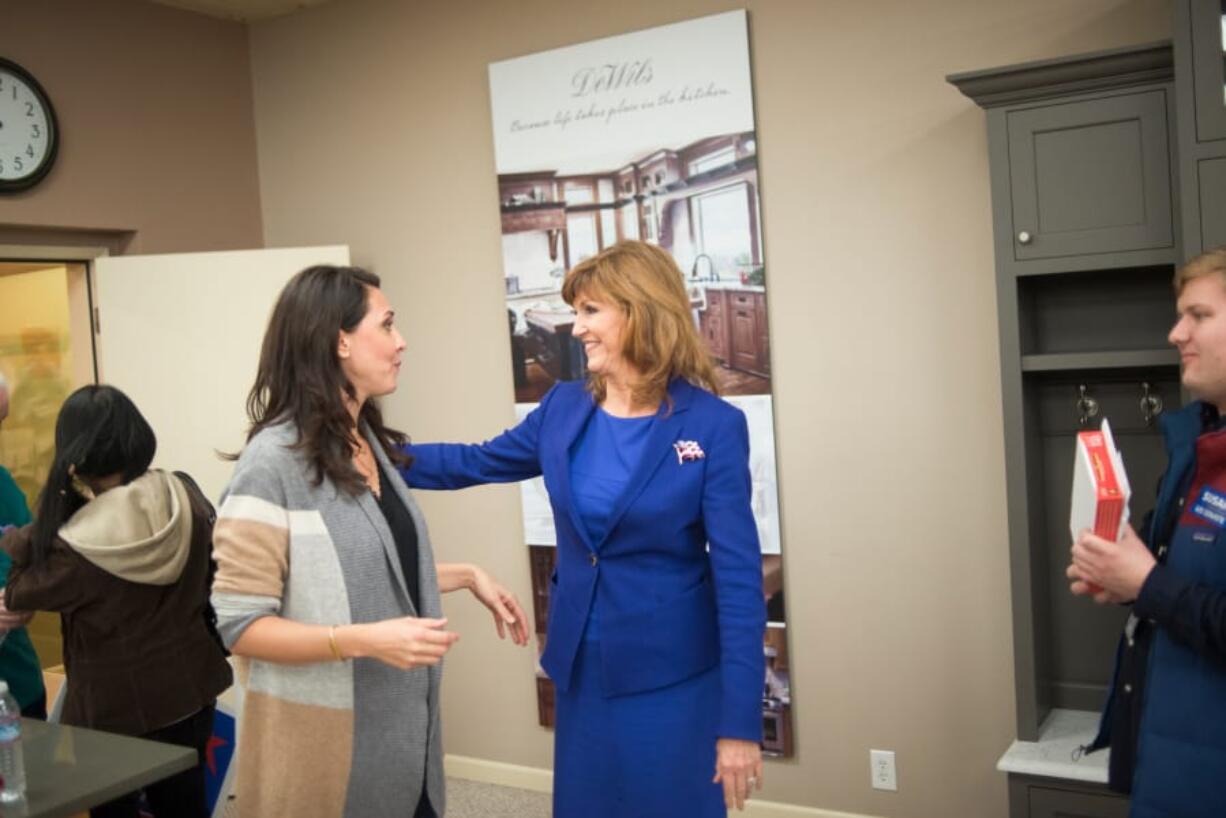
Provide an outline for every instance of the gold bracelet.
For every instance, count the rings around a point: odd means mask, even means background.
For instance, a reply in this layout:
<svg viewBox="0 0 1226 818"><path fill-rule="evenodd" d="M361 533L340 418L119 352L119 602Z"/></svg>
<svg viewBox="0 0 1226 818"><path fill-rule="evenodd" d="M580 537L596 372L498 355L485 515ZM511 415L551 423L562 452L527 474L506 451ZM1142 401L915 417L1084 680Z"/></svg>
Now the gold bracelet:
<svg viewBox="0 0 1226 818"><path fill-rule="evenodd" d="M329 647L336 661L344 661L345 658L341 652L336 641L336 626L329 626Z"/></svg>

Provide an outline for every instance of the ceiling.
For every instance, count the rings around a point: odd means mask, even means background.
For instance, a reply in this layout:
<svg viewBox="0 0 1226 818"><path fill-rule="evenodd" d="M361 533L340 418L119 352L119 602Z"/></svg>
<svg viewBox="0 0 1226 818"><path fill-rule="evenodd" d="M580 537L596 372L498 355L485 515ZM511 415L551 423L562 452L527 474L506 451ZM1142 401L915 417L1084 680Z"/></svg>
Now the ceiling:
<svg viewBox="0 0 1226 818"><path fill-rule="evenodd" d="M330 0L151 0L160 4L180 8L223 19L249 22L287 15L308 7L322 5Z"/></svg>

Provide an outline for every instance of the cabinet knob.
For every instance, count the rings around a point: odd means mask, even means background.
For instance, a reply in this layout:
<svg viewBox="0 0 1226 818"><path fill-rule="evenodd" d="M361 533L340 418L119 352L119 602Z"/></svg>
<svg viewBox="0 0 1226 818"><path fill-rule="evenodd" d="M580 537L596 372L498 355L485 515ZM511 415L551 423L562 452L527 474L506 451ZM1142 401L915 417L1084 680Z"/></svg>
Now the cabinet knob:
<svg viewBox="0 0 1226 818"><path fill-rule="evenodd" d="M1023 230L1017 234L1017 239L1020 244L1026 245L1031 243L1033 236L1029 231Z"/></svg>

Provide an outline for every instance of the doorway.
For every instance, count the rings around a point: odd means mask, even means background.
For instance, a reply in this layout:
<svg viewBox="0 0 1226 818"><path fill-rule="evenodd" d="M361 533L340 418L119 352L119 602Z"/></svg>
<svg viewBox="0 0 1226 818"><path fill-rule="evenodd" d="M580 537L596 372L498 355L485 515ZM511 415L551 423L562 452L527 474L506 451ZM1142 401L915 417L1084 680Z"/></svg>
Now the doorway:
<svg viewBox="0 0 1226 818"><path fill-rule="evenodd" d="M34 509L54 452L54 425L62 402L74 389L97 380L91 316L89 269L85 263L58 261L0 261L0 372L8 383L10 399L9 415L0 425L0 464L10 472L30 509ZM38 613L27 629L44 668L62 664L62 647L58 614Z"/></svg>
<svg viewBox="0 0 1226 818"><path fill-rule="evenodd" d="M0 426L0 464L18 475L29 504L34 505L50 465L54 424L62 401L72 390L96 381L120 385L157 432L158 450L153 467L187 471L217 506L234 466L217 454L241 450L249 423L245 410L247 393L254 379L263 333L277 296L292 275L313 264L349 264L348 246L334 246L113 257L107 247L31 247L25 261L22 246L0 244L0 370L13 388L11 417ZM62 663L59 618L39 613L29 630L44 668ZM19 417L25 411L37 418Z"/></svg>

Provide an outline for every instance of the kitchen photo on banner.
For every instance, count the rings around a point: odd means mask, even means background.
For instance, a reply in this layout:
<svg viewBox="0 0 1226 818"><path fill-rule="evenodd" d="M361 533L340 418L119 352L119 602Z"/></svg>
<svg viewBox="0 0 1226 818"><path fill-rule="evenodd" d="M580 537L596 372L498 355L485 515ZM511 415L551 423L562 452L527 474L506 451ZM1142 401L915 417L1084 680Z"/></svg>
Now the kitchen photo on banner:
<svg viewBox="0 0 1226 818"><path fill-rule="evenodd" d="M794 752L779 521L763 239L746 13L740 10L588 42L491 64L490 79L502 237L503 269L517 417L525 417L556 381L584 379L587 365L582 344L572 337L573 312L560 296L563 277L572 266L621 240L638 239L661 246L676 259L690 297L693 320L716 362L722 396L746 412L751 437L752 502L763 550L763 586L769 621L762 643L767 669L762 692L764 751L786 757ZM550 507L541 479L523 485L523 514L532 570L534 619L539 653L543 647L556 540ZM539 721L553 725L552 682L537 668Z"/></svg>

